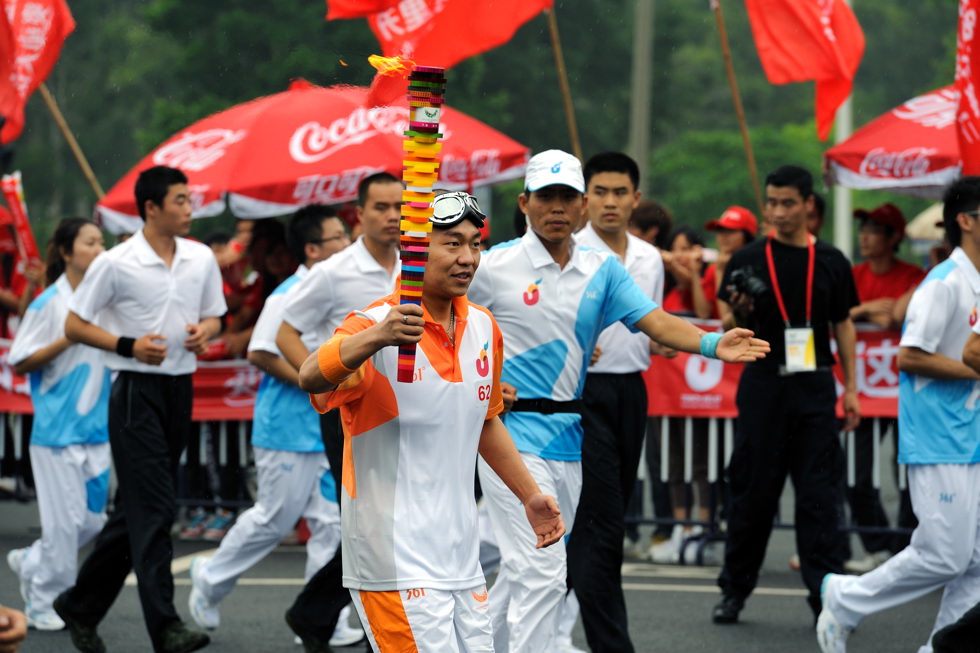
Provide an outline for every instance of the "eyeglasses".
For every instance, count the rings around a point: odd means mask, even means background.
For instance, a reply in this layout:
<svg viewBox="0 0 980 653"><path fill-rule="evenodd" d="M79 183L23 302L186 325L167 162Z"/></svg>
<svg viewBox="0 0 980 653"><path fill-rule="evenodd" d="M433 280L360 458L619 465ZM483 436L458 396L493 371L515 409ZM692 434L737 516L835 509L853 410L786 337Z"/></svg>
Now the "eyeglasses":
<svg viewBox="0 0 980 653"><path fill-rule="evenodd" d="M460 222L465 218L469 218L482 227L487 217L480 209L475 197L465 192L455 191L437 196L432 202L433 214L429 221L438 226L452 226Z"/></svg>
<svg viewBox="0 0 980 653"><path fill-rule="evenodd" d="M980 210L976 210L972 211L967 211L961 212L969 216L974 216L972 217L980 216Z"/></svg>
<svg viewBox="0 0 980 653"><path fill-rule="evenodd" d="M349 236L346 234L336 236L308 241L308 244L314 244L321 245L330 242L338 240L349 240Z"/></svg>

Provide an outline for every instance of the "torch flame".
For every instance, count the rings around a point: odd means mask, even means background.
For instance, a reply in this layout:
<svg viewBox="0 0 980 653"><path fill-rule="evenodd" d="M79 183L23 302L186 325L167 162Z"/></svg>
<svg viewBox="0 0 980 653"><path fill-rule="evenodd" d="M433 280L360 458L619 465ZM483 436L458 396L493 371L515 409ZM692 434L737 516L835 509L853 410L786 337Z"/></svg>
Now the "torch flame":
<svg viewBox="0 0 980 653"><path fill-rule="evenodd" d="M414 61L400 56L390 57L384 57L380 55L369 55L368 61L378 72L381 75L405 78L410 74L414 66Z"/></svg>

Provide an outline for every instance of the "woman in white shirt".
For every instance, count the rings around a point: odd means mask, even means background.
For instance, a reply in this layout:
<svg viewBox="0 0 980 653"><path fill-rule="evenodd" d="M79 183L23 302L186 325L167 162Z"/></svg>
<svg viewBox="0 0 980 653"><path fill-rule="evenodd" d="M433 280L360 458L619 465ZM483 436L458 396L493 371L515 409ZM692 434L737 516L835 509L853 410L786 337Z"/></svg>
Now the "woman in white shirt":
<svg viewBox="0 0 980 653"><path fill-rule="evenodd" d="M78 549L98 533L106 519L105 510L108 488L110 456L107 425L110 378L100 350L67 341L64 329L70 299L92 261L105 249L102 233L92 221L73 217L60 222L47 248L46 290L30 303L8 356L17 374L29 374L34 416L30 445L30 455L36 488L43 535L30 546L8 552L8 564L18 576L29 627L41 630L61 630L65 625L53 610L52 601L75 582Z"/></svg>

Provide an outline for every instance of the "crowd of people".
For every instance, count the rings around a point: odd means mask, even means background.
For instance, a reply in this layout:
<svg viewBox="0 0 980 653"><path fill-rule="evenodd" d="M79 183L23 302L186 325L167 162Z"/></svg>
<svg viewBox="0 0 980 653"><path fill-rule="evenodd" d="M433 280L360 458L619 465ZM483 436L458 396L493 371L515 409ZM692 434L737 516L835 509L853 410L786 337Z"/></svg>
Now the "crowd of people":
<svg viewBox="0 0 980 653"><path fill-rule="evenodd" d="M893 204L855 212L863 263L853 267L841 252L818 237L823 208L809 171L787 164L766 176L764 220L736 205L703 225L718 241L714 251L691 226L674 226L668 209L641 196L638 164L620 152L599 153L585 162L556 149L532 156L517 203L524 235L485 251L487 216L466 192L436 191L428 253L399 252L401 205L416 193L386 172L364 178L358 189L355 241L333 208L312 205L287 220L242 221L236 234L189 240L191 203L184 173L161 165L142 172L134 190L144 228L107 252L95 223L65 219L50 242L42 291L26 307L9 356L17 372L30 375L35 412L30 449L43 535L32 546L8 552L7 562L19 579L26 615L0 613L0 651L25 629L68 630L78 651L106 651L97 629L132 569L152 649L169 653L201 649L220 625L220 605L242 574L271 552L301 519L309 530L304 585L285 618L307 652L365 642L374 650L572 652L571 631L579 617L592 652L632 652L621 576L625 548L640 535L627 525L645 436L661 433L648 423L643 378L651 356L674 357L680 350L745 366L739 383L734 448L727 472L726 537L714 623L734 624L755 587L786 477L795 483L798 564L823 653L845 651L847 637L865 616L945 586L928 651L971 651L980 599L977 384L980 379L980 178L963 178L946 191L944 222L951 255L928 273L894 256L904 236L905 218ZM191 377L198 360L241 355L263 372L250 432L259 488L256 501L231 524L231 513L196 511L184 529L223 535L213 556L193 559L188 610L199 631L185 626L174 605L171 532L177 519L178 464L191 432ZM898 438L899 462L909 465L909 489L898 524L915 530L911 538L871 532L861 536L867 559L852 559L839 514L844 499L839 431L857 429L859 466L870 470L873 432L862 421L856 381L856 320L903 330L899 358L902 377L899 420L883 425ZM670 420L670 481L651 484L658 525L646 553L656 562L678 561L683 541L708 522L706 420L693 420L694 501L681 483L682 422ZM874 527L889 525L868 472L845 492L855 523ZM423 264L421 295L406 303L397 283ZM397 381L406 345L415 345L413 383ZM107 515L110 455L119 482L113 510ZM647 459L658 480L660 447L648 436ZM703 330L681 316L719 320L725 331ZM839 400L831 368L840 361L844 393ZM79 569L77 549L92 539L95 545Z"/></svg>

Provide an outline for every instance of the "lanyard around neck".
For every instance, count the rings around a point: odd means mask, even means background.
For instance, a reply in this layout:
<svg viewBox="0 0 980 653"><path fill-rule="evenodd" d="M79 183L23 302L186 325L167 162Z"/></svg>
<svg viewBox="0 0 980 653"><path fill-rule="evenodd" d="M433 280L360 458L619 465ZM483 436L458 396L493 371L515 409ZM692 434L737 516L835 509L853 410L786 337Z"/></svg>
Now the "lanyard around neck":
<svg viewBox="0 0 980 653"><path fill-rule="evenodd" d="M773 236L771 235L767 238L766 247L766 256L769 273L778 307L782 317L787 327L791 324L778 281L772 251L772 244ZM811 319L813 288L814 278L815 256L814 239L808 235L807 240L808 257L807 268L806 307L806 326L811 327Z"/></svg>

